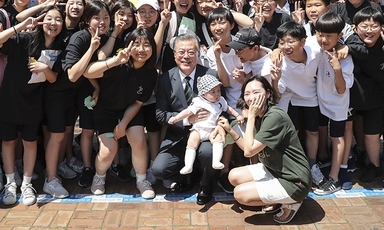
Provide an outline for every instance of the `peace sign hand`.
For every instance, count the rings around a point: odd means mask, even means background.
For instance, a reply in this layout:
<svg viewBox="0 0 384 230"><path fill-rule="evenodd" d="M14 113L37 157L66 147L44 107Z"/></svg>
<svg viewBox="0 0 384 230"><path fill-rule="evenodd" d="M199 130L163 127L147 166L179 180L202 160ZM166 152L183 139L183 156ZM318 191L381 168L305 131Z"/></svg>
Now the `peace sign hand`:
<svg viewBox="0 0 384 230"><path fill-rule="evenodd" d="M341 70L341 65L339 61L338 55L338 51L334 48L333 49L333 54L332 54L329 52L325 50L324 51L328 56L328 61L333 69L336 70Z"/></svg>
<svg viewBox="0 0 384 230"><path fill-rule="evenodd" d="M91 35L91 39L90 48L93 52L99 47L100 43L100 39L102 39L97 35L99 35L99 31L98 27L94 32L92 28L89 28L89 31Z"/></svg>
<svg viewBox="0 0 384 230"><path fill-rule="evenodd" d="M165 1L164 3L166 7L163 11L162 10L160 14L161 22L161 23L166 24L168 24L172 17L172 14L170 10L171 6L171 2L169 1Z"/></svg>
<svg viewBox="0 0 384 230"><path fill-rule="evenodd" d="M35 18L31 17L29 17L19 24L22 24L22 30L31 30L37 26L37 25L41 25L49 23L47 22L38 22L45 17L46 13L44 13Z"/></svg>
<svg viewBox="0 0 384 230"><path fill-rule="evenodd" d="M137 28L147 28L147 26L145 22L146 21L141 20L140 15L139 17L138 13L135 13L135 17L137 22Z"/></svg>
<svg viewBox="0 0 384 230"><path fill-rule="evenodd" d="M125 48L118 53L115 58L115 62L121 65L122 64L124 64L128 62L130 57L133 43L133 41L131 41L128 46L129 47Z"/></svg>
<svg viewBox="0 0 384 230"><path fill-rule="evenodd" d="M281 69L282 59L282 55L279 55L272 67L270 71L271 76L271 80L273 81L277 81L278 82L281 78Z"/></svg>
<svg viewBox="0 0 384 230"><path fill-rule="evenodd" d="M263 13L262 6L258 6L257 7L256 2L253 6L255 10L256 14L255 12L254 20L255 24L254 25L255 30L259 32L265 20L264 15L263 17Z"/></svg>

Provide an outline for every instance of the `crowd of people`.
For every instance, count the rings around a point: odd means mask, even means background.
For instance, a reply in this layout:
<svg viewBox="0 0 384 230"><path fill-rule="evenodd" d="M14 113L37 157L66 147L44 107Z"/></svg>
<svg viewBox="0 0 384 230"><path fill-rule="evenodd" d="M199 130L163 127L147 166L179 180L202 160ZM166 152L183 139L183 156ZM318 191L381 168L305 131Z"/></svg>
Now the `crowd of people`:
<svg viewBox="0 0 384 230"><path fill-rule="evenodd" d="M351 189L353 184L347 172L363 169L358 180L370 183L382 174L380 159L380 137L383 130L384 62L384 19L380 3L367 0L348 0L342 1L318 0L293 1L289 0L139 0L132 2L125 0L69 0L65 2L57 0L10 0L0 2L0 109L0 132L2 163L5 178L2 203L9 205L17 203L17 187L21 188L21 197L26 206L37 202L32 182L37 176L34 171L39 144L44 150L45 173L43 191L56 199L70 196L60 180L74 178L80 173L78 185L98 196L105 193L107 171L124 183L132 176L136 178L136 187L144 199L153 199L156 195L152 185L158 181L173 192L189 191L199 174L198 204L203 205L211 201L213 185L217 183L225 192L232 193L240 204L262 207L264 213L279 212L272 217L278 223L290 223L312 187L316 195L327 195L343 189ZM130 145L133 170L120 163L119 149ZM231 163L236 147L249 159L249 165L234 167ZM75 138L81 149L81 159L73 155L72 146ZM96 133L99 146L96 158L92 157L92 145ZM82 132L74 138L74 125L77 119ZM321 169L330 165L329 174L325 175Z"/></svg>

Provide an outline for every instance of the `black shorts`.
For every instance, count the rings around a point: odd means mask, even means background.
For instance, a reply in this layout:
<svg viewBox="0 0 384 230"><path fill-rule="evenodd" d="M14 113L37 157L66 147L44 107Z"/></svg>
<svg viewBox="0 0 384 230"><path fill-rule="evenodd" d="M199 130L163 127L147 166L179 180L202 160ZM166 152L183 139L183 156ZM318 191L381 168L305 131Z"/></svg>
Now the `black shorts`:
<svg viewBox="0 0 384 230"><path fill-rule="evenodd" d="M294 125L296 130L298 130L300 126L299 122L300 112L302 112L304 120L305 128L308 131L313 132L317 132L319 129L319 117L320 113L319 108L318 106L312 107L294 106L290 104L288 110L288 114L290 117Z"/></svg>
<svg viewBox="0 0 384 230"><path fill-rule="evenodd" d="M43 120L43 124L47 126L48 131L52 133L64 133L66 129L67 126L72 126L76 123L77 115L76 106L72 106L72 107L66 109L62 108L53 108L45 109L44 119Z"/></svg>
<svg viewBox="0 0 384 230"><path fill-rule="evenodd" d="M159 123L157 122L156 117L156 103L151 103L153 104L149 104L142 107L144 120L145 126L147 131L150 132L156 132L160 131L161 127Z"/></svg>
<svg viewBox="0 0 384 230"><path fill-rule="evenodd" d="M76 102L77 104L77 110L79 117L79 124L80 128L92 130L94 129L93 119L93 115L92 114L93 110L88 109L84 104L84 99L89 96L92 96L94 90L92 85L90 84L88 80L86 80L81 87L79 87L77 94Z"/></svg>
<svg viewBox="0 0 384 230"><path fill-rule="evenodd" d="M93 116L95 127L98 133L98 135L106 133L113 133L114 130L119 121L123 117L125 110L120 111L116 111L104 110L95 108L93 112ZM126 129L133 126L143 126L144 128L144 118L142 108L140 110L127 126Z"/></svg>
<svg viewBox="0 0 384 230"><path fill-rule="evenodd" d="M19 133L20 131L22 140L32 142L37 140L37 136L40 125L40 121L39 123L24 125L18 125L0 121L0 139L6 141L11 141L17 139L18 135L18 131Z"/></svg>
<svg viewBox="0 0 384 230"><path fill-rule="evenodd" d="M319 126L328 126L328 122L329 124L329 129L330 137L343 137L344 135L345 130L346 120L342 121L335 121L331 119L320 113Z"/></svg>
<svg viewBox="0 0 384 230"><path fill-rule="evenodd" d="M363 130L364 134L369 135L373 135L380 134L382 131L383 125L384 111L380 109L376 109L378 110L371 110L357 111L357 114L363 117Z"/></svg>

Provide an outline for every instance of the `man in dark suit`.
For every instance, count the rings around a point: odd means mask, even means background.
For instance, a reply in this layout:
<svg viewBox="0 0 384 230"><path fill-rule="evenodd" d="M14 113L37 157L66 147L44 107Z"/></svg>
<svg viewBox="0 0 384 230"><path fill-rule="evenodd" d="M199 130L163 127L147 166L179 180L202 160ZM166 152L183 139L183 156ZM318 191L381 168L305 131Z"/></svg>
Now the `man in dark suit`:
<svg viewBox="0 0 384 230"><path fill-rule="evenodd" d="M183 192L191 189L192 185L190 175L180 175L179 171L184 165L184 158L187 141L191 126L195 122L207 119L209 114L207 110L202 110L187 118L172 125L168 125L168 120L183 110L188 107L188 95L186 87L193 88L193 96L197 96L197 88L196 86L197 78L206 74L217 76L216 72L201 65L197 64L199 56L199 43L195 35L182 34L176 37L171 47L174 51L174 56L177 66L159 76L156 97L156 117L158 122L162 125L167 127L166 133L160 147L160 151L158 155L155 159L152 166L152 173L158 179L175 181L171 186L171 190L178 192ZM197 150L200 167L202 171L202 178L200 182L200 189L197 198L197 204L203 205L209 202L212 198L212 180L216 177L218 170L212 169L212 144L208 141L202 142Z"/></svg>

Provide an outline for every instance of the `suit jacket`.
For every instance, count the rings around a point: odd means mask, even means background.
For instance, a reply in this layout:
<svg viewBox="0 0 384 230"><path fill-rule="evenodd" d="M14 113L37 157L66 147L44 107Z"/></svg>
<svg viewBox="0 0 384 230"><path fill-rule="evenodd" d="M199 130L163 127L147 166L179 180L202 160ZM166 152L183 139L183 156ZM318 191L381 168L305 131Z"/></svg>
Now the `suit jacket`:
<svg viewBox="0 0 384 230"><path fill-rule="evenodd" d="M159 123L164 126L168 126L167 131L162 144L162 148L164 147L163 144L165 144L170 148L188 135L190 131L189 130L191 126L184 126L182 120L172 125L167 124L170 117L175 116L184 109L188 107L179 73L179 67L174 67L166 72L159 76L158 81L156 96L156 118ZM217 71L210 69L198 64L196 67L193 86L194 96L197 96L197 78L206 74L210 74L217 77Z"/></svg>

